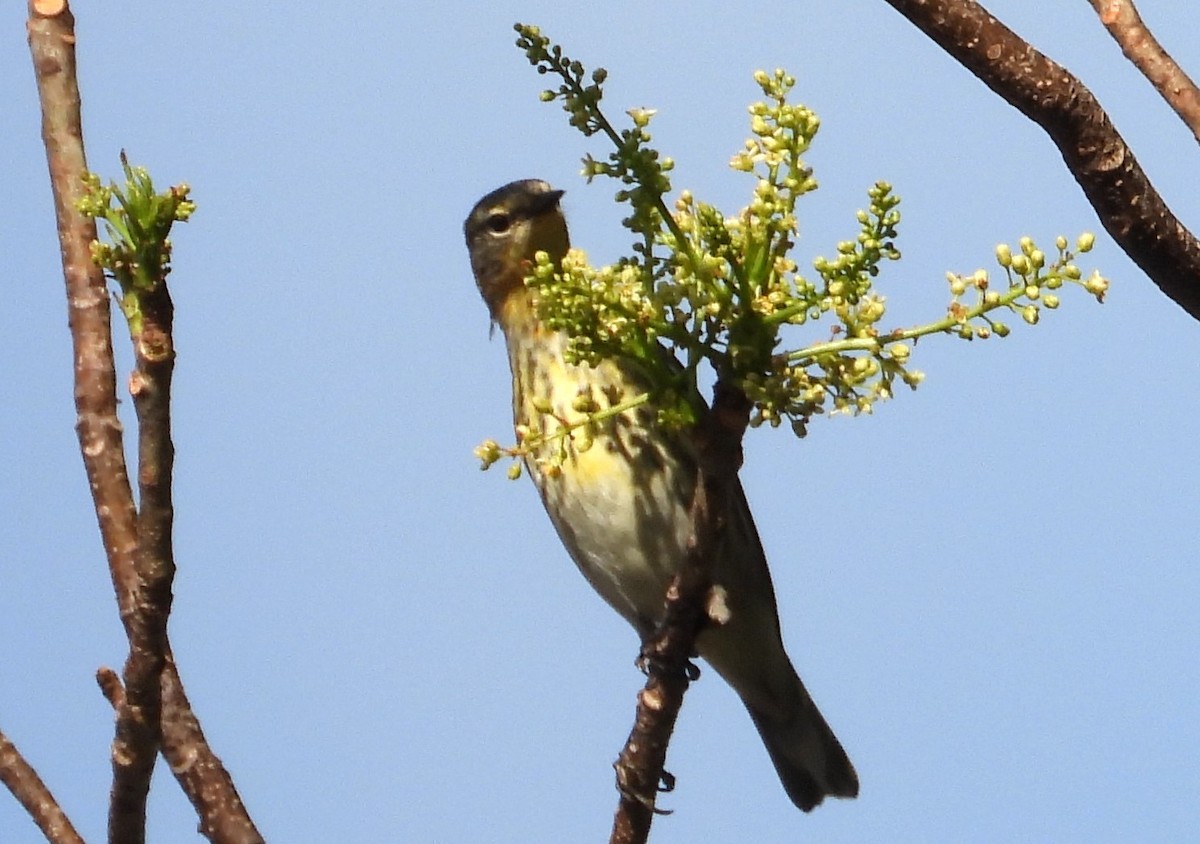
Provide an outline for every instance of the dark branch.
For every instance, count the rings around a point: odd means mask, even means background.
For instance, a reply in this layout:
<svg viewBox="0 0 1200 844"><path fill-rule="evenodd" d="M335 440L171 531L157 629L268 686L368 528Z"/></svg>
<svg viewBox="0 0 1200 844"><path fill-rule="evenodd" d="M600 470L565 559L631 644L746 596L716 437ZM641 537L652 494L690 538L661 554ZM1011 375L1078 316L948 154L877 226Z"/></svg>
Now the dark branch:
<svg viewBox="0 0 1200 844"><path fill-rule="evenodd" d="M1124 54L1143 74L1200 141L1200 91L1186 73L1164 49L1143 22L1132 0L1089 0L1105 26Z"/></svg>
<svg viewBox="0 0 1200 844"><path fill-rule="evenodd" d="M1200 243L1170 211L1093 95L1074 76L1026 43L973 0L886 0L892 6L1012 106L1043 128L1058 147L1067 166L1113 239L1162 291L1195 318L1200 320Z"/></svg>

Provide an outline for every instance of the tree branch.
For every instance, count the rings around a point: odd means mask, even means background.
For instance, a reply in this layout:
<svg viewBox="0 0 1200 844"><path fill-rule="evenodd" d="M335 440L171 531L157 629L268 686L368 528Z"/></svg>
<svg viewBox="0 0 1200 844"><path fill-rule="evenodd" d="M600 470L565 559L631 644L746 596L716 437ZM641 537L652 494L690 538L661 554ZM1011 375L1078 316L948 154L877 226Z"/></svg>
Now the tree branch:
<svg viewBox="0 0 1200 844"><path fill-rule="evenodd" d="M667 591L664 618L656 633L643 644L641 661L648 671L647 683L639 694L634 727L615 765L620 798L609 844L641 844L647 840L661 783L666 777L669 791L671 778L664 771L667 749L682 702L694 670L689 661L694 654L696 636L709 621L709 607L712 596L714 559L719 551L742 458L741 440L747 427L751 405L743 393L719 380L715 387L713 407L693 433L700 464L690 512L691 529L686 558Z"/></svg>
<svg viewBox="0 0 1200 844"><path fill-rule="evenodd" d="M28 33L43 114L43 139L47 153L67 289L69 320L74 347L76 428L122 618L131 646L129 659L133 660L138 632L137 606L139 596L137 519L124 456L121 425L117 415L115 367L111 342L109 297L103 272L91 260L90 245L97 237L95 223L76 210L87 168L82 138L80 98L76 75L74 18L64 0L30 0ZM145 801L158 742L157 702L138 701L142 705L121 707L112 750L113 774L109 827L111 840L144 841Z"/></svg>
<svg viewBox="0 0 1200 844"><path fill-rule="evenodd" d="M200 819L200 832L212 841L221 844L264 844L265 840L255 826L227 770L209 745L187 697L168 643L164 671L162 675L162 752L179 784L193 805Z"/></svg>
<svg viewBox="0 0 1200 844"><path fill-rule="evenodd" d="M210 840L224 844L264 844L264 840L251 819L229 774L209 747L188 700L168 645L167 662L162 675L162 753L182 789L192 803L200 819L200 832ZM110 668L102 668L97 671L96 679L105 697L116 710L123 704L125 692L118 674Z"/></svg>
<svg viewBox="0 0 1200 844"><path fill-rule="evenodd" d="M83 174L87 171L80 122L80 98L75 74L74 19L62 0L33 0L30 5L28 33L42 109L42 132L48 160L65 279L74 356L76 428L122 618L131 613L137 588L135 558L137 550L136 513L127 473L122 441L122 427L117 415L116 382L111 341L109 296L103 272L91 260L90 245L97 237L95 221L79 213L75 207L83 192Z"/></svg>
<svg viewBox="0 0 1200 844"><path fill-rule="evenodd" d="M130 385L139 422L139 485L141 513L135 509L124 456L121 425L116 412L116 379L110 329L109 295L103 273L92 261L90 247L97 236L95 223L76 210L87 170L82 139L79 90L76 79L74 19L65 0L29 0L28 33L43 114L43 139L46 147L68 295L69 321L74 346L77 431L121 616L130 645L123 690L116 674L106 669L97 674L103 690L118 711L112 754L114 774L109 817L109 840L144 841L146 793L159 745L201 819L201 831L216 842L262 842L229 776L207 744L182 687L166 635L173 577L171 475L174 454L170 436L169 398L174 356L171 334L173 310L165 282L141 298L142 328L133 339L137 364Z"/></svg>
<svg viewBox="0 0 1200 844"><path fill-rule="evenodd" d="M1043 128L1058 147L1067 166L1113 239L1162 291L1195 318L1200 320L1200 243L1170 211L1095 98L1080 81L1013 33L973 0L885 0L1006 101Z"/></svg>
<svg viewBox="0 0 1200 844"><path fill-rule="evenodd" d="M1189 128L1200 142L1200 91L1186 73L1162 47L1143 22L1132 0L1089 0L1106 28L1129 60L1136 66Z"/></svg>
<svg viewBox="0 0 1200 844"><path fill-rule="evenodd" d="M36 772L4 734L0 731L0 779L22 805L51 844L83 844L83 841L51 793Z"/></svg>

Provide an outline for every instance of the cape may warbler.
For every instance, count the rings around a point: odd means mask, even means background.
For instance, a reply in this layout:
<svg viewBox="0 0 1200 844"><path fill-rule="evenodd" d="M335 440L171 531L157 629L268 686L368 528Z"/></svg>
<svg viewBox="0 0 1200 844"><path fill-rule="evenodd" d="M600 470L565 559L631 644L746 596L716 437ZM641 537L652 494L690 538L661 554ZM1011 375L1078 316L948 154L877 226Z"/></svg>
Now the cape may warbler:
<svg viewBox="0 0 1200 844"><path fill-rule="evenodd" d="M531 453L525 463L562 542L587 580L645 638L662 616L666 587L685 556L697 463L687 434L657 426L655 408L643 405L596 424L577 429L562 442L543 444L549 454L562 447L558 460L546 461ZM476 282L493 320L504 332L512 372L514 421L520 437L538 429L551 434L559 421L581 420L585 411L608 407L646 391L635 370L613 359L595 366L567 364L563 358L567 337L542 325L535 312L533 292L523 283L538 250L559 262L570 244L559 202L563 192L538 179L507 184L480 199L463 225ZM730 616L724 624L706 626L697 639L697 651L738 692L759 731L789 797L801 810L810 811L827 795L854 797L860 787L852 764L802 684L783 647L773 589L767 564L743 491L737 483L727 529L714 566L715 582L723 587Z"/></svg>

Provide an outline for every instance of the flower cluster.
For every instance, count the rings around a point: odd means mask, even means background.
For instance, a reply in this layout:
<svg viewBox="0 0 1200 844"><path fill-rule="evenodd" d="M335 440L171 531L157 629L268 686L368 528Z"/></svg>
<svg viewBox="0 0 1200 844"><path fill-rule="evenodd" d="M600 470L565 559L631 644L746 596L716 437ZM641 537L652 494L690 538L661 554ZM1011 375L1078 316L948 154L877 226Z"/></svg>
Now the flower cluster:
<svg viewBox="0 0 1200 844"><path fill-rule="evenodd" d="M1058 258L1051 263L1029 238L1022 238L1018 255L1005 245L997 248L997 260L1007 276L1007 288L994 290L986 272L949 276L952 298L946 317L909 329L881 329L887 302L873 287L884 263L901 257L896 245L900 201L888 183L878 182L868 190L868 207L857 212L858 235L836 245L833 258L818 257L812 264L816 276L805 278L791 254L799 233L795 204L818 185L804 158L821 125L811 109L787 101L796 80L782 70L754 73L763 98L749 107L750 135L729 165L755 179L749 205L728 216L684 190L667 206L673 162L650 147L653 110L630 110L631 127L617 131L600 110L605 70L590 75L535 27L517 24L518 44L539 73L557 76L562 84L542 94L544 101L560 100L572 123L586 135L605 134L614 148L603 161L586 156L583 175L613 177L623 184L615 197L632 208L624 222L637 236L630 255L611 266L594 268L580 251L572 250L558 267L542 255L527 282L536 292L539 318L569 336L568 358L575 363L618 357L636 364L645 374L663 423L687 425L702 409L696 374L706 362L720 381L740 389L753 404L752 425L788 423L802 437L812 416L825 412L862 413L894 394L897 381L915 389L925 376L909 366L913 341L928 334L948 333L969 339L1009 333L993 312L1006 308L1033 325L1042 309L1058 307L1057 290L1067 283L1077 283L1102 301L1109 282L1097 274L1084 279L1064 238L1057 238ZM780 350L787 326L809 326L823 319L832 323L825 338L793 350ZM501 457L528 453L523 449L504 449L490 441L477 452L487 466ZM1095 238L1085 233L1076 244L1076 253L1088 252ZM596 421L585 414L582 426Z"/></svg>

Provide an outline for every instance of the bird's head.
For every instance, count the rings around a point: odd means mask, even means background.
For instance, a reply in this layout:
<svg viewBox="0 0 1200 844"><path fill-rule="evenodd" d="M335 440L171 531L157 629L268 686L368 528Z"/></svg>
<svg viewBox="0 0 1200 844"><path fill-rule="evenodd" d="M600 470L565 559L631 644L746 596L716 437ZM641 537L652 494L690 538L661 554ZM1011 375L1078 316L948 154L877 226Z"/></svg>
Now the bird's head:
<svg viewBox="0 0 1200 844"><path fill-rule="evenodd" d="M475 205L464 223L464 232L477 285L493 319L504 324L504 308L514 294L525 297L524 279L531 269L535 254L544 250L556 263L562 259L569 247L567 227L559 203L564 191L554 189L545 181L531 179L512 182L487 194Z"/></svg>

